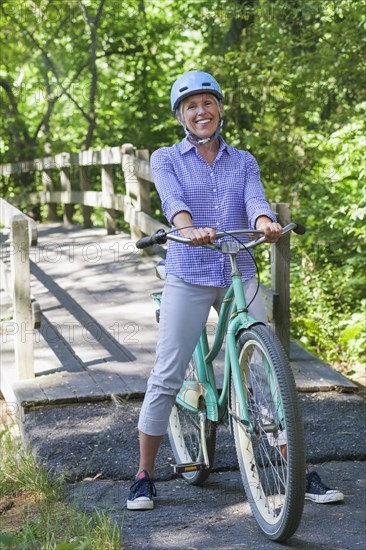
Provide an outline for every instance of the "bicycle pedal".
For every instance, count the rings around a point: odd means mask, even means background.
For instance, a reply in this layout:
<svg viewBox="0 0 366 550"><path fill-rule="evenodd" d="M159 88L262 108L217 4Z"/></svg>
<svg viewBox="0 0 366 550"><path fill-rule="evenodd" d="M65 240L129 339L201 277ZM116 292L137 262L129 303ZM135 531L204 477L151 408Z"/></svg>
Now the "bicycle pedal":
<svg viewBox="0 0 366 550"><path fill-rule="evenodd" d="M182 474L195 471L199 471L207 468L206 464L203 462L195 462L197 463L192 463L174 464L170 465L173 467L175 473L180 474Z"/></svg>

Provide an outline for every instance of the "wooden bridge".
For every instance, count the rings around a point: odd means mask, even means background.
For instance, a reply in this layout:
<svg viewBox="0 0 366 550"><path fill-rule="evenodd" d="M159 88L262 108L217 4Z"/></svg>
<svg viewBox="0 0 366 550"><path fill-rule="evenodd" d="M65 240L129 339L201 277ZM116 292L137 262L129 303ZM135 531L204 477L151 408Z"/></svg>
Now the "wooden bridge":
<svg viewBox="0 0 366 550"><path fill-rule="evenodd" d="M29 178L39 191L30 194L0 199L1 244L2 346L1 375L1 391L7 400L27 408L37 405L109 398L114 395L141 395L145 390L147 377L153 362L156 338L155 307L148 294L162 286L154 274L154 265L164 250L155 247L153 256L144 255L135 248L136 239L164 226L151 216L151 188L153 177L150 169L148 150L136 150L130 143L117 147L74 153L65 153L52 157L0 166L2 178ZM289 339L290 316L289 312L290 238L285 237L276 245L271 245L271 288L262 287L269 318L274 329L289 352L299 389L305 390L342 388L351 390L354 385ZM20 204L32 204L47 207L47 223L37 224L17 208ZM271 205L282 224L290 222L289 204L276 203ZM102 208L104 213L104 227L92 227L93 208ZM118 215L130 232L121 232L116 229ZM80 209L83 224L74 224L75 207ZM215 317L210 322L214 333Z"/></svg>

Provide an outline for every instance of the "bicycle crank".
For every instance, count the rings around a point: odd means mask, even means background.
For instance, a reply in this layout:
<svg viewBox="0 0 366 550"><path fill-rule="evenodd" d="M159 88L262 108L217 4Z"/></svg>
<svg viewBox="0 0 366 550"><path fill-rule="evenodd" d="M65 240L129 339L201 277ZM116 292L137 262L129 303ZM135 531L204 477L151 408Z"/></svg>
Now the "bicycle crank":
<svg viewBox="0 0 366 550"><path fill-rule="evenodd" d="M200 454L203 460L198 462L190 462L178 464L172 464L173 469L175 473L180 474L196 471L204 470L210 467L208 454L207 450L205 433L206 427L206 413L204 410L200 410L198 413L200 428L200 441L201 445Z"/></svg>

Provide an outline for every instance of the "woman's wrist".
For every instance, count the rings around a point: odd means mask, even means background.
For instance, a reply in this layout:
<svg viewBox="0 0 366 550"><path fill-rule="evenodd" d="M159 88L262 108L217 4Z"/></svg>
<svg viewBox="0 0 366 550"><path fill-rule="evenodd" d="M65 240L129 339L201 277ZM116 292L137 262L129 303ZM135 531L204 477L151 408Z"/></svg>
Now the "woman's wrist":
<svg viewBox="0 0 366 550"><path fill-rule="evenodd" d="M187 232L192 231L193 227L192 220L190 213L185 211L182 211L175 215L175 216L172 221L181 236L189 238L187 234Z"/></svg>
<svg viewBox="0 0 366 550"><path fill-rule="evenodd" d="M255 222L255 229L260 230L261 228L261 226L266 225L269 223L273 223L273 220L267 216L266 215L262 215L257 218Z"/></svg>

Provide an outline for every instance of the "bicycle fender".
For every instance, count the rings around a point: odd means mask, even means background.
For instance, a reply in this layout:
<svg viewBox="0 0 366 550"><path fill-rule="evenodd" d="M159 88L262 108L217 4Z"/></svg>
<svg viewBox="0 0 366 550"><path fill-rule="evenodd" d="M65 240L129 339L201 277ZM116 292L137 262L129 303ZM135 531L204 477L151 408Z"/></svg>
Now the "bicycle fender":
<svg viewBox="0 0 366 550"><path fill-rule="evenodd" d="M198 413L200 409L200 398L203 397L205 401L207 415L207 419L216 422L218 421L218 409L216 397L212 387L207 382L185 381L182 386L177 396L176 401L178 404L194 413Z"/></svg>
<svg viewBox="0 0 366 550"><path fill-rule="evenodd" d="M238 316L231 320L229 324L228 331L232 333L236 336L241 330L246 329L246 330L254 326L261 325L266 326L264 322L258 321L251 317L243 317L239 312Z"/></svg>

